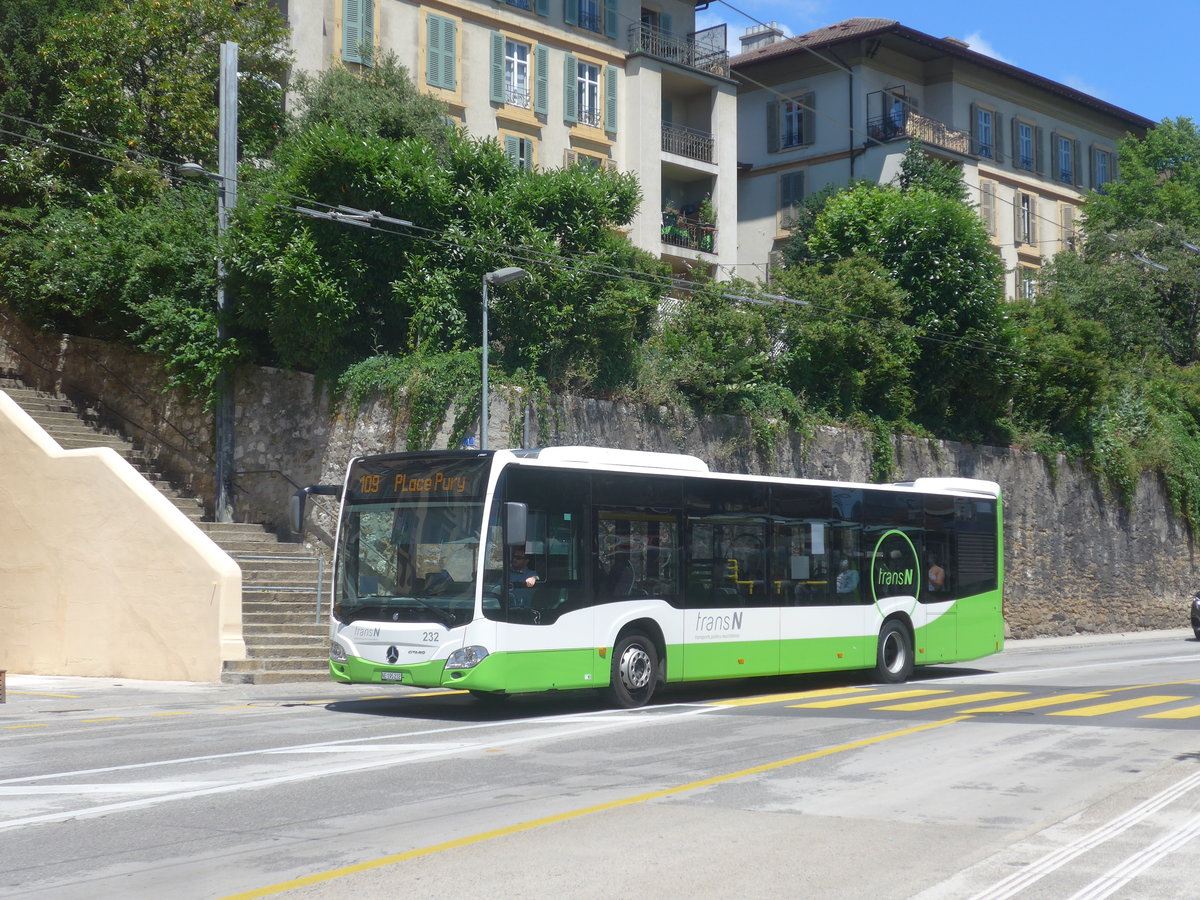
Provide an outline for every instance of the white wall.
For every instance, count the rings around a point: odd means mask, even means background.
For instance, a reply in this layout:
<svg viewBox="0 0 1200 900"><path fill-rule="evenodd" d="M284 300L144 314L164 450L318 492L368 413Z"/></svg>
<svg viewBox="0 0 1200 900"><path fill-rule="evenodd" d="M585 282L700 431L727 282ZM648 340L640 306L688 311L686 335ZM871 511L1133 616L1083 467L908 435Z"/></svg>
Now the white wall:
<svg viewBox="0 0 1200 900"><path fill-rule="evenodd" d="M160 680L218 681L224 659L245 659L241 627L241 573L235 562L111 448L64 450L5 393L0 390L0 664L11 671L32 674L126 677Z"/></svg>

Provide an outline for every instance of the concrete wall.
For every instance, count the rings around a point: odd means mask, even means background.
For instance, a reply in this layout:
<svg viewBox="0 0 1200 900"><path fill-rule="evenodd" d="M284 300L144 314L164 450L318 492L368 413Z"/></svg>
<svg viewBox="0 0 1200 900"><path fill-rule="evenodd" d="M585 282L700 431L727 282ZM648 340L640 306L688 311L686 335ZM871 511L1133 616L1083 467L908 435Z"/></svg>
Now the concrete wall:
<svg viewBox="0 0 1200 900"><path fill-rule="evenodd" d="M219 681L223 659L245 659L241 628L241 576L239 567L111 448L62 450L7 394L0 390L0 661L4 668L25 673L199 681Z"/></svg>
<svg viewBox="0 0 1200 900"><path fill-rule="evenodd" d="M979 477L997 481L1005 492L1007 561L1006 616L1012 638L1185 626L1185 599L1198 586L1196 545L1173 512L1160 478L1143 475L1130 509L1108 499L1096 480L1063 457L1049 459L1037 453L903 437L894 444L896 480L928 475ZM247 369L237 379L235 478L239 517L284 531L287 502L295 484L340 483L348 460L358 454L405 450L408 418L405 408L380 397L358 408L336 403L306 375L267 369ZM493 390L490 423L492 446L537 446L583 444L690 453L705 459L714 470L868 481L871 469L871 437L850 430L822 428L809 435L791 434L765 454L756 451L746 423L730 418L696 419L684 413L579 398L555 397L546 408L533 409L521 399ZM0 366L63 381L84 394L89 384L129 421L142 423L149 435L169 429L179 445L197 450L188 464L197 485L208 485L210 420L183 399L158 393L161 377L152 358L61 335L33 338L0 314ZM328 511L316 514L315 523L331 530L328 498L316 498ZM444 428L434 446L446 447L452 437ZM140 385L130 394L122 383ZM22 341L23 355L12 347Z"/></svg>

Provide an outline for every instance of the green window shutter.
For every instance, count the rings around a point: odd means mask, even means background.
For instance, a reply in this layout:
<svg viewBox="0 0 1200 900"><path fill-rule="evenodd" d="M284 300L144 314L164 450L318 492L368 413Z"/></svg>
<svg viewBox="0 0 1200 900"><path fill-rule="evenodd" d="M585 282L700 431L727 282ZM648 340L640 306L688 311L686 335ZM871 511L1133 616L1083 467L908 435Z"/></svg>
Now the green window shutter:
<svg viewBox="0 0 1200 900"><path fill-rule="evenodd" d="M361 22L361 64L368 66L374 66L374 0L361 0L362 15Z"/></svg>
<svg viewBox="0 0 1200 900"><path fill-rule="evenodd" d="M549 49L540 46L535 49L534 98L534 112L544 115L548 113L549 78Z"/></svg>
<svg viewBox="0 0 1200 900"><path fill-rule="evenodd" d="M812 91L800 98L804 108L802 116L803 131L801 144L809 145L816 142L815 95Z"/></svg>
<svg viewBox="0 0 1200 900"><path fill-rule="evenodd" d="M1021 168L1021 163L1020 128L1020 124L1017 118L1013 117L1010 122L1011 157L1011 161L1014 168Z"/></svg>
<svg viewBox="0 0 1200 900"><path fill-rule="evenodd" d="M779 101L771 100L766 103L767 148L769 152L778 152L781 148L779 110Z"/></svg>
<svg viewBox="0 0 1200 900"><path fill-rule="evenodd" d="M618 35L618 21L617 0L604 0L604 31L606 36L615 39Z"/></svg>
<svg viewBox="0 0 1200 900"><path fill-rule="evenodd" d="M361 27L362 19L362 0L343 0L342 7L342 56L344 61L357 63L361 62L360 49L363 39Z"/></svg>
<svg viewBox="0 0 1200 900"><path fill-rule="evenodd" d="M574 26L578 24L579 14L579 0L563 0L563 16L565 24Z"/></svg>
<svg viewBox="0 0 1200 900"><path fill-rule="evenodd" d="M429 85L449 90L456 90L456 22L430 13L427 17L427 41L426 80Z"/></svg>
<svg viewBox="0 0 1200 900"><path fill-rule="evenodd" d="M977 107L973 102L969 107L969 123L970 149L973 154L978 155L979 151L978 120Z"/></svg>
<svg viewBox="0 0 1200 900"><path fill-rule="evenodd" d="M1034 129L1034 161L1035 171L1041 175L1045 175L1044 133L1044 129L1041 126Z"/></svg>
<svg viewBox="0 0 1200 900"><path fill-rule="evenodd" d="M535 0L534 10L538 15L547 16L549 15L549 0Z"/></svg>
<svg viewBox="0 0 1200 900"><path fill-rule="evenodd" d="M566 54L564 60L564 120L571 123L576 123L578 119L577 89L578 69L577 58L571 54Z"/></svg>
<svg viewBox="0 0 1200 900"><path fill-rule="evenodd" d="M533 156L534 143L532 139L524 139L522 142L522 167L527 171L532 171L534 163Z"/></svg>
<svg viewBox="0 0 1200 900"><path fill-rule="evenodd" d="M1073 161L1072 165L1073 171L1073 179L1076 187L1083 187L1083 175L1081 163L1081 142L1077 139L1072 141L1072 153Z"/></svg>
<svg viewBox="0 0 1200 900"><path fill-rule="evenodd" d="M1003 140L1002 117L997 111L993 115L993 138L994 142L993 155L996 164L1002 163L1004 154L1003 149Z"/></svg>
<svg viewBox="0 0 1200 900"><path fill-rule="evenodd" d="M605 66L605 118L604 127L606 132L616 133L618 129L617 113L619 70L614 66Z"/></svg>
<svg viewBox="0 0 1200 900"><path fill-rule="evenodd" d="M450 19L442 19L443 35L442 39L443 53L443 59L442 86L448 90L455 90L457 86L456 75L456 35L457 25L455 21Z"/></svg>
<svg viewBox="0 0 1200 900"><path fill-rule="evenodd" d="M520 165L520 141L515 135L504 135L504 152L508 159L515 165Z"/></svg>
<svg viewBox="0 0 1200 900"><path fill-rule="evenodd" d="M490 102L501 104L505 103L505 36L494 30L490 35L491 56L490 63Z"/></svg>
<svg viewBox="0 0 1200 900"><path fill-rule="evenodd" d="M432 86L440 86L440 80L442 68L441 31L440 20L435 15L427 15L426 21L427 27L426 82Z"/></svg>

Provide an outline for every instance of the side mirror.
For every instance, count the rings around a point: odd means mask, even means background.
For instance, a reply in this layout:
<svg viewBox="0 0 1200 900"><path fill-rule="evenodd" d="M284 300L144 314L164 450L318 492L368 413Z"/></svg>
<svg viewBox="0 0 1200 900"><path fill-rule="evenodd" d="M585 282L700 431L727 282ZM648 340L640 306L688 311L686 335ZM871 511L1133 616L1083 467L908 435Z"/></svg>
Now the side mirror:
<svg viewBox="0 0 1200 900"><path fill-rule="evenodd" d="M289 507L289 525L293 533L302 534L306 508L306 501L309 494L336 496L340 501L342 494L342 487L338 485L310 485L294 493L290 500Z"/></svg>
<svg viewBox="0 0 1200 900"><path fill-rule="evenodd" d="M506 502L504 506L506 543L510 547L527 544L527 532L528 510L527 504L516 502Z"/></svg>

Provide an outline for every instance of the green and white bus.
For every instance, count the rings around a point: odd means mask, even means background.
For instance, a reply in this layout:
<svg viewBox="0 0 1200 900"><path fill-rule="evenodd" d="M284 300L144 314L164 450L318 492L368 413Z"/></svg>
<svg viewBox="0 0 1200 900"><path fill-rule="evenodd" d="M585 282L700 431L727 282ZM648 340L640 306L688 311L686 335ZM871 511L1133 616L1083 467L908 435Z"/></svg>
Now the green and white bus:
<svg viewBox="0 0 1200 900"><path fill-rule="evenodd" d="M356 458L350 462L341 498L332 592L330 670L334 681L461 689L483 696L572 689L604 689L618 707L640 707L664 683L873 668L882 682L904 682L916 665L971 660L1003 649L1002 499L996 483L960 478L922 478L906 484L875 485L710 473L704 462L691 456L586 447L553 447L539 450L414 452Z"/></svg>

